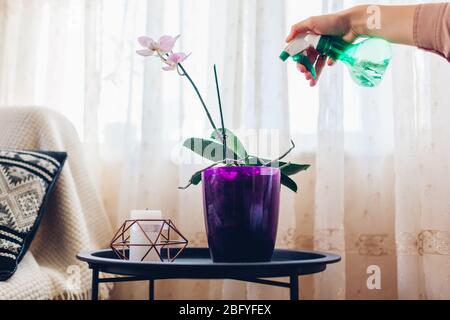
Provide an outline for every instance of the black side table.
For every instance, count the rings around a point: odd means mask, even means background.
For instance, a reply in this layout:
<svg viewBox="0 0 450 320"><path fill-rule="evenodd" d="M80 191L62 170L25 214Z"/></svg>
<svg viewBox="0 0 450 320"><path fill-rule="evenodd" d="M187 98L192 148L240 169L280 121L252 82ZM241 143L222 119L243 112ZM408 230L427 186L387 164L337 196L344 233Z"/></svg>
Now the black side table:
<svg viewBox="0 0 450 320"><path fill-rule="evenodd" d="M153 262L132 262L119 259L111 249L88 252L83 252L77 255L78 259L87 263L93 272L92 283L92 300L98 300L98 287L100 283L140 281L149 281L149 300L155 300L154 285L156 280L171 279L231 279L286 288L290 288L290 300L299 300L299 276L323 272L327 265L341 261L340 255L319 252L284 250L275 250L272 262L256 263L213 263L211 259L209 249L205 248L186 248L173 263ZM290 282L273 281L269 278L288 277ZM117 277L99 278L99 272L115 275Z"/></svg>

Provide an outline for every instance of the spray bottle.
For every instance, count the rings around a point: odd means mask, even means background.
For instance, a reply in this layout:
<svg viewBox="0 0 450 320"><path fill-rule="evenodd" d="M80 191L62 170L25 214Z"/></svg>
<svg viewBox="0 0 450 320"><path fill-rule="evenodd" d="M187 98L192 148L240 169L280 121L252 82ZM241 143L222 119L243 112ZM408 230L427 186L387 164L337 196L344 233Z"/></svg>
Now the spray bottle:
<svg viewBox="0 0 450 320"><path fill-rule="evenodd" d="M334 60L339 60L345 63L349 68L350 74L353 80L358 84L365 87L375 87L381 82L389 64L391 57L391 44L385 40L378 38L369 38L356 43L349 43L338 37L330 36L323 36L309 33L299 35L291 42L287 46L280 56L281 60L286 61L290 56L295 61L305 66L315 79L317 76L313 65L306 55L306 50L311 47L317 50L320 54L325 55Z"/></svg>

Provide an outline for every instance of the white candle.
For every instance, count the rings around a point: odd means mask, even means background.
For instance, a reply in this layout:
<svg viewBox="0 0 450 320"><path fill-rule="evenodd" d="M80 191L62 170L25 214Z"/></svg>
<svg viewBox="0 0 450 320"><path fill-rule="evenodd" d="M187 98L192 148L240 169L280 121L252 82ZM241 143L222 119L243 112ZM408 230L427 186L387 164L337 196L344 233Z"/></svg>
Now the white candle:
<svg viewBox="0 0 450 320"><path fill-rule="evenodd" d="M153 249L146 255L146 254L150 248L150 244L147 237L154 243L156 240L163 222L155 221L140 221L139 223L145 233L143 233L139 225L135 224L130 228L130 243L135 244L148 244L148 246L131 246L130 248L129 261L161 261L155 249L159 251L160 248L157 247ZM141 220L162 219L162 215L161 211L149 210L131 210L131 220ZM145 259L141 259L145 256Z"/></svg>

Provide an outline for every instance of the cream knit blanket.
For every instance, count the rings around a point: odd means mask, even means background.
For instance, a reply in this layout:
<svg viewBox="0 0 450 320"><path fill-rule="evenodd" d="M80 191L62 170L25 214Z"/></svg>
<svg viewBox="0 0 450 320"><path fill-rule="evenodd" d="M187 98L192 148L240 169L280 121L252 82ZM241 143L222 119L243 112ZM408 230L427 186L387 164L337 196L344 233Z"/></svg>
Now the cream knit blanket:
<svg viewBox="0 0 450 320"><path fill-rule="evenodd" d="M75 256L79 251L105 248L112 236L112 228L84 162L81 144L71 123L59 114L46 109L20 107L15 108L0 108L0 148L63 151L68 152L68 159L51 197L35 238L32 244L13 277L6 282L0 282L0 299L86 299L90 297L91 273L86 264L78 261ZM101 287L100 294L104 297L108 295L108 287Z"/></svg>

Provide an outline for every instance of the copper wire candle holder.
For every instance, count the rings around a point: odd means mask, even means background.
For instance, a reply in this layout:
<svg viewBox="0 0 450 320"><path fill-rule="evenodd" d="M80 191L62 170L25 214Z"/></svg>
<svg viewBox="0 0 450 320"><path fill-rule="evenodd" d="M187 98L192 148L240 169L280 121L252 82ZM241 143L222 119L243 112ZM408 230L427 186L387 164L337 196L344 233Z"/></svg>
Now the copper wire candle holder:
<svg viewBox="0 0 450 320"><path fill-rule="evenodd" d="M171 219L139 219L135 220L126 220L118 230L110 243L110 247L121 260L129 260L129 252L132 247L149 247L145 254L141 259L142 262L153 249L156 252L161 262L173 262L182 252L188 246L188 241L176 227ZM144 222L158 222L162 224L157 235L156 240L152 241L141 224ZM137 226L138 231L143 233L147 242L149 243L131 243L130 241L131 235L130 234L132 226ZM171 251L176 249L176 253L172 257ZM162 253L164 248L166 253L164 258ZM173 238L177 236L177 240Z"/></svg>

